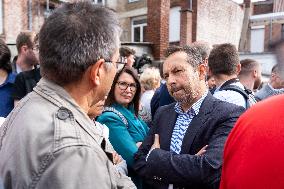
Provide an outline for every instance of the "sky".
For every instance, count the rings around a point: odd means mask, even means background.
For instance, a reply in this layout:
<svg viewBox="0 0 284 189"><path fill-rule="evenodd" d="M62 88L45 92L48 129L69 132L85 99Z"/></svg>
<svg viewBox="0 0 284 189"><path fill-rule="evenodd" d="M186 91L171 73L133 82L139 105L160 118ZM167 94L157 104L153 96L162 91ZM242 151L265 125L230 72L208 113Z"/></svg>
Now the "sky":
<svg viewBox="0 0 284 189"><path fill-rule="evenodd" d="M231 0L238 3L243 3L243 0ZM263 1L265 0L252 0L252 2Z"/></svg>

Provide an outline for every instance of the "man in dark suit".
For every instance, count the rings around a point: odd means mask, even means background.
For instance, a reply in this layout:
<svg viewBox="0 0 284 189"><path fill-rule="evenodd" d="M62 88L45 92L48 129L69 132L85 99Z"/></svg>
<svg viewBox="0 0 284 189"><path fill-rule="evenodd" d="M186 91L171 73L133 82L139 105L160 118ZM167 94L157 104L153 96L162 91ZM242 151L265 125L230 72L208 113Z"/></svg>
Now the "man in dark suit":
<svg viewBox="0 0 284 189"><path fill-rule="evenodd" d="M163 69L163 75L166 81L169 93L178 102L159 108L154 118L153 125L148 136L145 140L135 156L135 160L134 169L154 188L164 189L173 188L188 188L192 189L209 188L219 188L224 143L234 124L240 115L244 110L244 108L216 99L209 93L205 83L206 75L206 66L202 61L202 56L195 48L187 47L173 47L168 49ZM205 154L200 155L195 155L198 151L208 144Z"/></svg>

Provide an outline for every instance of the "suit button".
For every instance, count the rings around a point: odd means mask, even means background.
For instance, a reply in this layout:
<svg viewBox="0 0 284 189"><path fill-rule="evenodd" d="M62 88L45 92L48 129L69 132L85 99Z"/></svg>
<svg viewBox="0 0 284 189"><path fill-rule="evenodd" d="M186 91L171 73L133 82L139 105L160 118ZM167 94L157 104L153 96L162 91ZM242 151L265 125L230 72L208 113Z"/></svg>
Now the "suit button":
<svg viewBox="0 0 284 189"><path fill-rule="evenodd" d="M60 108L57 113L57 117L61 120L66 120L69 116L68 110L64 108Z"/></svg>

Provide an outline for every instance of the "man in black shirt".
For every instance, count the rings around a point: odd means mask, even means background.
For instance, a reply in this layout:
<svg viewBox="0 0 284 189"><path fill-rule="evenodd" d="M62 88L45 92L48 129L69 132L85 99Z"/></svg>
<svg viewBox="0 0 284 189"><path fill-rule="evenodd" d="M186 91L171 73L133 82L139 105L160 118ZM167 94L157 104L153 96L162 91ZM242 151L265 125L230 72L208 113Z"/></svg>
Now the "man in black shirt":
<svg viewBox="0 0 284 189"><path fill-rule="evenodd" d="M38 47L37 43L38 39L38 36L36 35L33 42L30 46L29 52L22 55L24 60L28 61L31 64L35 67L34 69L27 71L22 72L17 75L15 81L14 86L14 90L12 95L14 99L14 103L16 106L16 103L20 100L26 95L33 90L37 83L40 79L41 78L40 71L39 67L37 67L39 63L38 54Z"/></svg>

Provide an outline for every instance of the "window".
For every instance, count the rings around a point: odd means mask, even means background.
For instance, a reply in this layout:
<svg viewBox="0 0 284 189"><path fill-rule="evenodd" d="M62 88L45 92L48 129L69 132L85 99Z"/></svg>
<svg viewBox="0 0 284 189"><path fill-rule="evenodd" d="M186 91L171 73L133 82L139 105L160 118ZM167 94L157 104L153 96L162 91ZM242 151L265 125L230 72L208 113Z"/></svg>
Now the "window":
<svg viewBox="0 0 284 189"><path fill-rule="evenodd" d="M147 23L147 19L133 19L132 22L132 42L145 42L145 34Z"/></svg>
<svg viewBox="0 0 284 189"><path fill-rule="evenodd" d="M100 4L105 5L105 0L94 0L92 1L96 4Z"/></svg>
<svg viewBox="0 0 284 189"><path fill-rule="evenodd" d="M264 44L265 30L264 26L255 26L251 28L251 52L263 52L264 50Z"/></svg>
<svg viewBox="0 0 284 189"><path fill-rule="evenodd" d="M129 3L138 1L140 0L128 0Z"/></svg>
<svg viewBox="0 0 284 189"><path fill-rule="evenodd" d="M180 13L181 7L174 7L170 9L169 26L169 42L175 42L180 41Z"/></svg>

